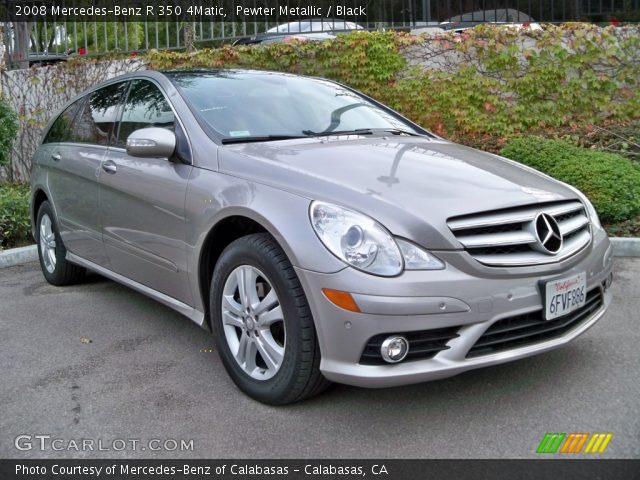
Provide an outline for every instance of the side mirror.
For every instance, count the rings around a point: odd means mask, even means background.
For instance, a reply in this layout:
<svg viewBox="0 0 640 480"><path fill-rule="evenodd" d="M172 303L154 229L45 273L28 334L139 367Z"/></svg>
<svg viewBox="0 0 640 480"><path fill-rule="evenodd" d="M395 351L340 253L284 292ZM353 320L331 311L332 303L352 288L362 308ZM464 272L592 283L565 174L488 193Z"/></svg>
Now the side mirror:
<svg viewBox="0 0 640 480"><path fill-rule="evenodd" d="M164 128L153 127L151 128L145 128L137 130L131 133L127 139L126 146L127 154L135 157L150 158L168 158L172 156L176 147L176 135L171 131Z"/></svg>

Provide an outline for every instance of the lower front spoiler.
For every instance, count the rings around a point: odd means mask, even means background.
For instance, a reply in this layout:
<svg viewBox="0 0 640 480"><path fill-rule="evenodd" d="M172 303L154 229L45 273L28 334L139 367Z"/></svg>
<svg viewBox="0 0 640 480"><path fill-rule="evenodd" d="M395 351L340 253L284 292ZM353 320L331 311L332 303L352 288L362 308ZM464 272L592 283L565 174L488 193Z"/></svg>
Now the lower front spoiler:
<svg viewBox="0 0 640 480"><path fill-rule="evenodd" d="M450 377L473 369L500 364L539 354L565 345L592 327L604 314L611 301L612 295L608 290L604 295L604 305L589 318L574 329L562 336L546 341L502 352L462 360L455 352L460 349L468 349L468 340L478 338L488 328L486 324L471 325L461 329L460 336L449 343L450 349L441 352L431 359L402 363L395 365L370 365L354 364L322 359L320 370L327 379L339 383L368 388L383 388L413 384Z"/></svg>

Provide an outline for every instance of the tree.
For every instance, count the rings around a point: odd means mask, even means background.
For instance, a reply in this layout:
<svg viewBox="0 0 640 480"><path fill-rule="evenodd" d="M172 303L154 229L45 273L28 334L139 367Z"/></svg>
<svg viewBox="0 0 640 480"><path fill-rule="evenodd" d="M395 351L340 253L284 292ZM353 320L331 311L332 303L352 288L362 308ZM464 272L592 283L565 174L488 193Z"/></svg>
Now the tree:
<svg viewBox="0 0 640 480"><path fill-rule="evenodd" d="M29 64L28 57L30 48L30 33L32 26L32 22L13 22L12 24L14 43L12 53L12 62L19 68L28 68Z"/></svg>

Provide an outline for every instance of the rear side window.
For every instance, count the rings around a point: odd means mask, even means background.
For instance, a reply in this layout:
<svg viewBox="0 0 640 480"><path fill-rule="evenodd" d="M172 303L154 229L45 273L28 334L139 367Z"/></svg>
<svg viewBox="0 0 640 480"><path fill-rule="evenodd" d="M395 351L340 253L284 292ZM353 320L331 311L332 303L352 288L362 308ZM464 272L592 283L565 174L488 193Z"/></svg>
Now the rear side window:
<svg viewBox="0 0 640 480"><path fill-rule="evenodd" d="M43 142L44 143L54 143L69 142L73 141L73 134L72 127L73 121L79 109L80 109L86 97L83 97L73 103L62 112L54 122L48 132Z"/></svg>
<svg viewBox="0 0 640 480"><path fill-rule="evenodd" d="M126 82L121 82L104 87L89 94L88 99L80 113L77 115L73 124L73 141L81 143L89 143L101 145L108 145L114 142L117 129L117 119L126 88Z"/></svg>
<svg viewBox="0 0 640 480"><path fill-rule="evenodd" d="M134 131L142 128L157 127L167 128L173 131L175 130L175 116L169 104L160 90L154 83L146 80L136 80L132 81L120 124L117 145L125 147L127 137Z"/></svg>

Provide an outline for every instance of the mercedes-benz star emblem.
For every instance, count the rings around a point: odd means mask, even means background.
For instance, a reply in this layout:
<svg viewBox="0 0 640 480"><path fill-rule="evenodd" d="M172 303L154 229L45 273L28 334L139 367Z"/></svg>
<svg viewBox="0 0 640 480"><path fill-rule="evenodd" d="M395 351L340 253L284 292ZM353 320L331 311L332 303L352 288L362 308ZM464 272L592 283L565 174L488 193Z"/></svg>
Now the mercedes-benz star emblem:
<svg viewBox="0 0 640 480"><path fill-rule="evenodd" d="M555 254L559 252L562 247L563 240L558 223L552 216L546 213L540 213L536 216L535 223L535 230L538 241L543 250L551 254Z"/></svg>

